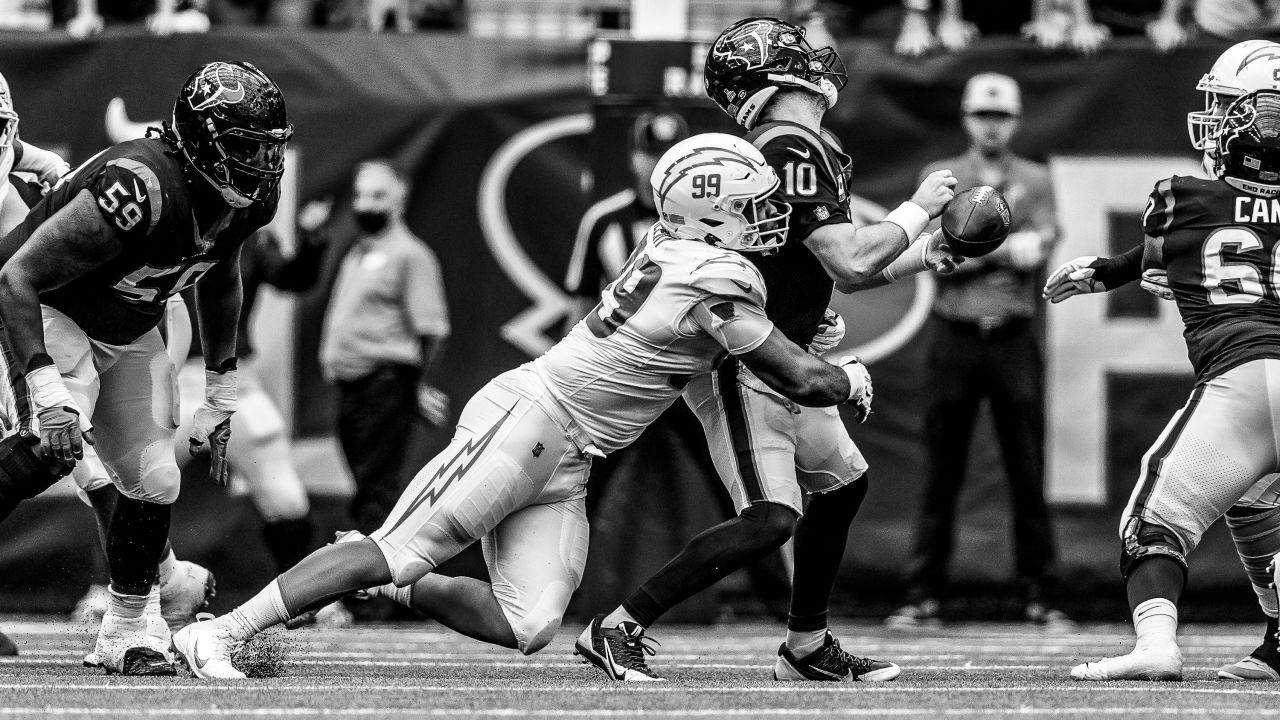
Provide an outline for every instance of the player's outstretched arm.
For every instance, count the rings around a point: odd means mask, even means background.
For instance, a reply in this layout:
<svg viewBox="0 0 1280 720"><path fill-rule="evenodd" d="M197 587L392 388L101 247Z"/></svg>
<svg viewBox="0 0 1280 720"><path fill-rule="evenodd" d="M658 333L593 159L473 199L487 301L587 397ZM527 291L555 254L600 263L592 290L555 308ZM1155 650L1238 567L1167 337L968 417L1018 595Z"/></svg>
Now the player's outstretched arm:
<svg viewBox="0 0 1280 720"><path fill-rule="evenodd" d="M1095 256L1080 256L1060 265L1048 278L1042 292L1043 297L1055 304L1075 295L1105 292L1140 279L1144 245L1139 245L1118 256L1102 258Z"/></svg>
<svg viewBox="0 0 1280 720"><path fill-rule="evenodd" d="M42 224L27 238L21 226L0 241L0 321L7 331L15 363L25 371L35 410L39 417L42 446L49 455L70 464L82 456L82 434L90 429L89 420L80 414L46 349L40 303L40 293L56 289L100 266L121 252L124 244L118 232L95 207L95 200L88 190L84 190Z"/></svg>
<svg viewBox="0 0 1280 720"><path fill-rule="evenodd" d="M226 486L229 476L226 451L231 431L230 420L237 407L236 348L237 328L242 302L243 291L240 270L239 247L232 256L218 263L201 278L196 287L196 309L205 363L205 401L195 412L189 442L192 455L207 442L211 453L210 477L217 485Z"/></svg>
<svg viewBox="0 0 1280 720"><path fill-rule="evenodd" d="M860 365L857 375L845 370L842 366L832 365L807 352L774 328L767 338L755 349L737 356L759 379L782 395L804 406L819 407L836 405L855 400L865 394L869 395L869 379Z"/></svg>
<svg viewBox="0 0 1280 720"><path fill-rule="evenodd" d="M931 219L938 216L953 196L957 180L949 170L938 170L927 175L910 201L902 204L879 223L856 228L852 223L825 225L817 228L803 241L823 265L829 276L843 288L861 289L885 283L879 274L907 249L910 240L920 236Z"/></svg>

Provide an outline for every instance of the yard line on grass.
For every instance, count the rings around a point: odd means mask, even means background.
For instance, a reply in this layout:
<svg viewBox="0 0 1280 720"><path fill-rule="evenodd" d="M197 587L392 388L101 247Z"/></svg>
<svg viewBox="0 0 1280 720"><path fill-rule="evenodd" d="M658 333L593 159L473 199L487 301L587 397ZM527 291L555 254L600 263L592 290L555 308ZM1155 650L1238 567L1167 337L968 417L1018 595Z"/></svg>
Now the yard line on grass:
<svg viewBox="0 0 1280 720"><path fill-rule="evenodd" d="M212 707L204 708L92 708L54 707L0 708L0 715L163 717L170 716L243 716L266 717L358 716L464 717L678 717L714 717L733 716L756 717L815 717L819 716L872 717L939 715L954 717L1107 715L1130 717L1135 714L1180 716L1189 715L1220 715L1225 711L1246 711L1237 708L1216 708L1109 707L1017 708L844 708L828 709L806 708L733 708L620 710L616 709L551 709L505 708L483 709L457 708L265 708L240 709ZM1280 716L1280 709L1250 708L1247 713L1258 716Z"/></svg>

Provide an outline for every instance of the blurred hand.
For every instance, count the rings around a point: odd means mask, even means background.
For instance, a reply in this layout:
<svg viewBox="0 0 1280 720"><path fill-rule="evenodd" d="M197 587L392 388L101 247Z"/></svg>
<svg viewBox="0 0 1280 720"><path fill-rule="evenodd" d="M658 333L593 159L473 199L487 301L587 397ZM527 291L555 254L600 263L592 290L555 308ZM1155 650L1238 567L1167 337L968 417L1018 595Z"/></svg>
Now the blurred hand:
<svg viewBox="0 0 1280 720"><path fill-rule="evenodd" d="M1104 25L1088 22L1081 22L1074 25L1071 29L1069 36L1069 43L1072 48L1083 55L1090 55L1100 50L1110 37L1110 30Z"/></svg>
<svg viewBox="0 0 1280 720"><path fill-rule="evenodd" d="M297 223L300 229L309 232L313 232L329 221L333 205L332 196L324 199L311 201L302 207L297 216Z"/></svg>
<svg viewBox="0 0 1280 720"><path fill-rule="evenodd" d="M1034 41L1039 47L1047 49L1057 49L1066 45L1068 35L1069 21L1065 16L1059 13L1052 13L1048 17L1034 19L1022 27L1022 34L1024 38Z"/></svg>
<svg viewBox="0 0 1280 720"><path fill-rule="evenodd" d="M931 219L939 216L947 204L954 196L954 189L958 182L949 169L933 171L923 180L916 192L912 196L911 201L923 208L929 215Z"/></svg>
<svg viewBox="0 0 1280 720"><path fill-rule="evenodd" d="M167 36L176 32L175 23L175 16L173 12L158 12L147 17L146 24L148 31L157 36Z"/></svg>
<svg viewBox="0 0 1280 720"><path fill-rule="evenodd" d="M1169 52L1185 44L1189 38L1189 34L1186 28L1173 18L1161 18L1147 24L1145 28L1146 34L1153 45L1159 52Z"/></svg>
<svg viewBox="0 0 1280 720"><path fill-rule="evenodd" d="M939 21L936 32L939 43L947 50L953 52L958 52L963 50L971 44L979 35L978 29L975 24L952 18L945 18Z"/></svg>
<svg viewBox="0 0 1280 720"><path fill-rule="evenodd" d="M929 28L927 16L922 13L908 11L904 16L900 32L895 42L894 49L896 53L911 57L918 57L929 51L935 45L935 39Z"/></svg>
<svg viewBox="0 0 1280 720"><path fill-rule="evenodd" d="M78 39L84 39L102 32L104 28L104 20L102 16L95 13L80 13L69 20L66 25L66 30L71 37Z"/></svg>
<svg viewBox="0 0 1280 720"><path fill-rule="evenodd" d="M936 230L928 238L924 258L925 264L934 272L945 275L954 272L958 266L966 259L962 256L955 254L945 241L941 230Z"/></svg>
<svg viewBox="0 0 1280 720"><path fill-rule="evenodd" d="M1004 243L1008 250L1010 262L1014 268L1021 270L1034 270L1046 261L1044 244L1040 234L1033 231L1020 231L1009 235Z"/></svg>
<svg viewBox="0 0 1280 720"><path fill-rule="evenodd" d="M1163 300L1173 300L1174 296L1169 284L1167 272L1165 270L1153 268L1144 270L1140 282L1140 287L1149 293Z"/></svg>
<svg viewBox="0 0 1280 720"><path fill-rule="evenodd" d="M447 425L449 418L449 398L445 393L429 385L423 384L418 387L417 395L418 407L421 416L434 427L442 428Z"/></svg>

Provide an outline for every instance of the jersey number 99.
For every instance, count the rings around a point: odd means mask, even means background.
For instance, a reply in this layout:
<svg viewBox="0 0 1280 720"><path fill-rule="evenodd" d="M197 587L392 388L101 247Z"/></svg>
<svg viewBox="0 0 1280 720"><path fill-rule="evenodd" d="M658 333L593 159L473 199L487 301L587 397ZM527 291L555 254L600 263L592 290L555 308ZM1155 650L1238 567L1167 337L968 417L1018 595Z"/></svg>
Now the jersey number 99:
<svg viewBox="0 0 1280 720"><path fill-rule="evenodd" d="M656 285L662 273L662 267L648 259L646 245L641 245L624 266L617 279L604 290L601 301L587 316L585 320L590 331L598 338L605 338L614 333L642 307Z"/></svg>

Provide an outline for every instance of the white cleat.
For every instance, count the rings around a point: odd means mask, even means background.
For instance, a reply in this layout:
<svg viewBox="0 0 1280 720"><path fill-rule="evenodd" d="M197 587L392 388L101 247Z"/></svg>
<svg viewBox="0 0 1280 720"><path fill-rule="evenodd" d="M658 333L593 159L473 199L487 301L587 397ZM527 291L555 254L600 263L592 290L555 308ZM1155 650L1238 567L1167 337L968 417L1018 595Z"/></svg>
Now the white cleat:
<svg viewBox="0 0 1280 720"><path fill-rule="evenodd" d="M125 619L108 611L104 616L93 651L86 656L83 661L86 666L103 668L108 674L147 676L173 676L176 671L170 658L167 645L162 645L159 637L153 633L152 624L145 615L135 619Z"/></svg>
<svg viewBox="0 0 1280 720"><path fill-rule="evenodd" d="M93 584L77 602L71 613L71 620L86 624L93 624L100 623L108 607L110 595L106 585Z"/></svg>
<svg viewBox="0 0 1280 720"><path fill-rule="evenodd" d="M228 630L206 614L202 614L198 621L184 627L173 635L173 647L196 677L204 679L245 679L246 675L232 666L231 657L240 644L232 639Z"/></svg>
<svg viewBox="0 0 1280 720"><path fill-rule="evenodd" d="M1174 646L1167 649L1151 649L1135 650L1127 655L1105 658L1099 661L1083 663L1072 668L1071 677L1078 680L1098 681L1119 680L1182 681L1182 656L1179 648Z"/></svg>
<svg viewBox="0 0 1280 720"><path fill-rule="evenodd" d="M179 628L195 622L197 613L205 609L209 601L216 593L216 584L213 574L204 567L190 561L178 561L164 584L160 586L160 602L162 615L170 630L175 631Z"/></svg>

